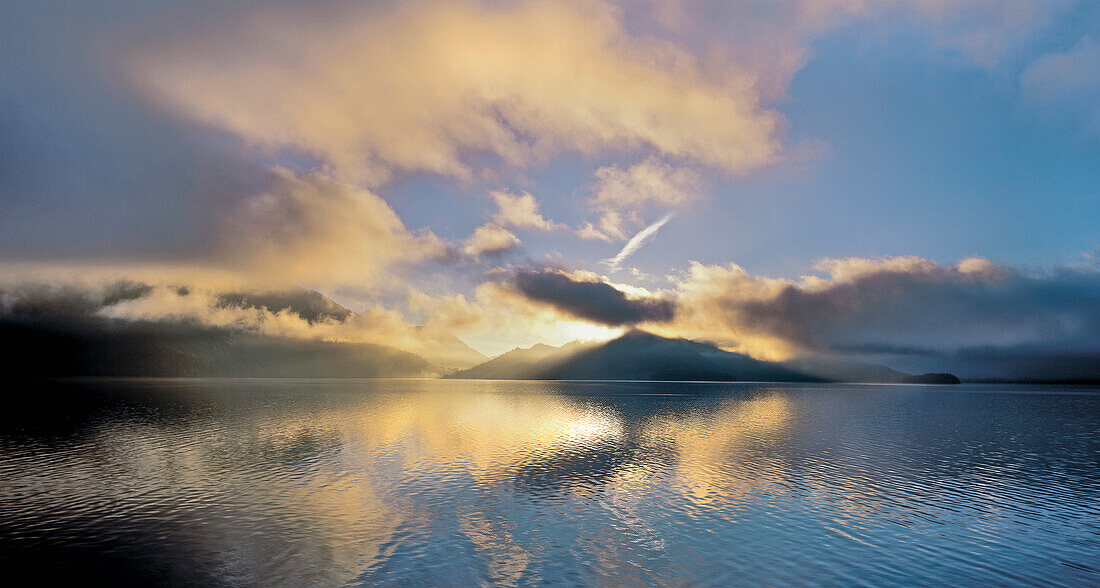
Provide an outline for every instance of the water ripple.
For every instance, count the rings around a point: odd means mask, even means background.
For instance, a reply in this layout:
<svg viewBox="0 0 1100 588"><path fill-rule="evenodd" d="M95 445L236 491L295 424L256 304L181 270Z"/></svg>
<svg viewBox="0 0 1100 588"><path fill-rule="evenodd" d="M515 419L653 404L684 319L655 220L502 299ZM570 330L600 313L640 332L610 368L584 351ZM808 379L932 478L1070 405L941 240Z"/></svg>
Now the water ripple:
<svg viewBox="0 0 1100 588"><path fill-rule="evenodd" d="M499 585L566 584L689 585L925 584L1100 585L1100 391L1082 388L861 386L401 381L132 381L63 384L27 391L18 418L6 418L0 429L0 564L39 583L109 578L120 583L253 585Z"/></svg>

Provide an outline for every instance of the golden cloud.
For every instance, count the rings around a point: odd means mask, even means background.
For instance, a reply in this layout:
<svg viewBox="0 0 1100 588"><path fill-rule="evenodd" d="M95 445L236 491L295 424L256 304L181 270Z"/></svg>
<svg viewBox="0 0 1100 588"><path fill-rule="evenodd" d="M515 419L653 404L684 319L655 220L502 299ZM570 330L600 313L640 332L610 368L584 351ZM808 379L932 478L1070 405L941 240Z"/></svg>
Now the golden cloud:
<svg viewBox="0 0 1100 588"><path fill-rule="evenodd" d="M697 173L690 169L673 167L654 158L650 158L623 170L617 166L601 167L595 173L599 183L591 204L597 207L608 207L624 209L639 209L648 205L681 206L699 198L699 178Z"/></svg>
<svg viewBox="0 0 1100 588"><path fill-rule="evenodd" d="M319 172L300 176L286 168L275 168L268 189L260 195L247 199L223 221L221 237L213 254L216 262L249 275L254 283L285 284L310 283L318 285L352 284L376 284L389 276L396 266L447 254L447 246L430 232L414 233L408 230L395 212L384 200L370 192L335 180Z"/></svg>
<svg viewBox="0 0 1100 588"><path fill-rule="evenodd" d="M465 242L463 252L471 256L477 256L485 254L500 253L511 249L519 245L520 241L516 235L497 224L489 223L478 227Z"/></svg>
<svg viewBox="0 0 1100 588"><path fill-rule="evenodd" d="M780 150L778 113L761 107L750 72L729 67L718 75L702 71L693 55L670 44L631 37L616 18L616 11L595 3L535 1L500 4L471 1L422 3L385 10L349 10L335 17L323 10L317 19L265 10L231 26L190 34L133 56L129 65L140 84L164 103L205 122L228 129L251 143L275 149L288 147L313 154L353 178L379 185L395 171L426 171L459 178L473 178L471 153L487 153L512 166L527 166L556 153L645 149L740 173L772 161Z"/></svg>
<svg viewBox="0 0 1100 588"><path fill-rule="evenodd" d="M967 258L954 265L943 265L915 256L904 257L824 259L814 267L828 276L806 276L797 281L753 276L735 264L705 265L693 262L674 287L677 311L674 321L652 326L658 332L713 341L728 349L772 360L813 352L891 353L903 349L908 353L949 353L979 347L987 349L1033 346L1034 353L1093 348L1098 321L1095 290L1100 274L1095 268L1059 268L1043 274L1028 274L979 258Z"/></svg>
<svg viewBox="0 0 1100 588"><path fill-rule="evenodd" d="M547 231L567 228L563 225L546 219L541 214L537 200L529 193L514 194L504 191L494 191L491 195L499 211L494 215L493 220L501 226L509 226L519 229L533 229Z"/></svg>

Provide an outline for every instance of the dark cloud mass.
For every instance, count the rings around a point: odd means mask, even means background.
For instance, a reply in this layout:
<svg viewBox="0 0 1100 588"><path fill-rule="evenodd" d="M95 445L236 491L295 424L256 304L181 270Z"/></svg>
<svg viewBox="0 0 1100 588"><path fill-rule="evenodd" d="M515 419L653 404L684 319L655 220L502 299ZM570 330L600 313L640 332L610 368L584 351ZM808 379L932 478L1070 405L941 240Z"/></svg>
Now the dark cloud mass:
<svg viewBox="0 0 1100 588"><path fill-rule="evenodd" d="M784 334L814 346L880 345L887 347L904 344L920 349L966 348L974 346L1008 346L1043 343L1051 346L1100 342L1100 274L1065 270L1042 276L1028 276L1016 273L990 280L969 278L951 272L935 275L884 272L871 274L853 281L816 292L789 288L773 301L749 306L747 314L759 321L779 321Z"/></svg>
<svg viewBox="0 0 1100 588"><path fill-rule="evenodd" d="M559 310L580 318L612 326L628 325L644 322L666 322L673 318L676 304L666 299L629 299L625 293L606 283L601 282L576 280L563 273L551 270L524 270L516 273L514 283L517 289L529 299L550 305Z"/></svg>
<svg viewBox="0 0 1100 588"><path fill-rule="evenodd" d="M726 328L776 337L810 351L854 355L889 361L900 369L949 369L965 377L999 379L1086 380L1100 378L1100 271L1091 267L1065 267L1035 275L987 263L980 271L968 271L961 266L948 267L923 261L910 267L881 267L821 284L790 283L769 296L746 299L736 293L745 289L743 281L729 280L726 293L705 301Z"/></svg>

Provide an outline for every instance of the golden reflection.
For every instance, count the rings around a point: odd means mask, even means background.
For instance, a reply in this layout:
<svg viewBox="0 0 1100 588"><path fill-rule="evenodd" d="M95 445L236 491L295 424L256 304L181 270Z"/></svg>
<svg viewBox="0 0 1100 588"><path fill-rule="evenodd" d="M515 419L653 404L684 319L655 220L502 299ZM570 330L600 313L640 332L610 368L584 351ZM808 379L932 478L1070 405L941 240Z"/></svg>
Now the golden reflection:
<svg viewBox="0 0 1100 588"><path fill-rule="evenodd" d="M623 433L623 425L615 415L567 398L543 393L518 393L469 392L474 385L465 385L463 391L421 392L388 397L383 410L366 410L354 417L359 425L352 432L357 443L369 447L392 446L402 449L407 474L464 465L475 478L484 482L495 481L521 463L548 459L569 451L619 439Z"/></svg>
<svg viewBox="0 0 1100 588"><path fill-rule="evenodd" d="M674 486L696 505L719 504L725 506L743 503L763 489L781 483L787 476L773 460L765 460L768 467L762 468L757 463L749 467L743 461L751 458L753 449L767 450L769 441L782 434L789 424L791 409L789 402L784 396L773 395L755 399L728 401L715 412L694 413L682 418L658 418L647 427L643 436L646 443L673 447L676 455Z"/></svg>
<svg viewBox="0 0 1100 588"><path fill-rule="evenodd" d="M487 580L488 584L495 586L516 586L531 561L531 555L517 543L513 534L501 517L491 517L481 513L470 513L463 517L461 528L466 537L476 546L477 550L488 557L489 574Z"/></svg>
<svg viewBox="0 0 1100 588"><path fill-rule="evenodd" d="M319 583L348 583L386 563L402 536L437 528L440 518L455 517L458 531L483 555L492 584L514 584L520 581L534 557L509 512L482 503L454 505L427 498L443 487L507 485L507 492L526 492L522 475L545 476L533 482L579 505L595 505L611 517L609 533L619 538L608 542L581 532L574 547L590 554L594 563L619 561L620 540L658 552L666 547L654 509L686 505L691 508L733 508L788 480L785 464L773 456L761 458L788 431L792 409L787 398L777 395L730 399L716 407L684 411L677 405L660 406L628 427L614 400L554 394L542 383L433 382L387 383L393 393L359 393L351 383L348 395L285 406L273 402L258 410L218 415L174 429L156 421L114 429L100 441L100 451L82 458L100 460L88 471L118 471L128 488L149 488L171 480L177 494L196 497L219 496L218 505L194 505L196 517L211 523L203 529L208 550L233 554L225 569L277 574L266 567L284 551L303 554L303 561L318 562L309 577ZM114 496L120 482L105 478L100 485L76 481L71 491ZM251 520L253 525L228 525L220 514L202 508L232 509L234 520Z"/></svg>
<svg viewBox="0 0 1100 588"><path fill-rule="evenodd" d="M649 455L668 455L667 463L657 459L636 460L618 470L601 495L601 504L628 530L635 542L653 550L663 550L666 540L645 521L649 518L644 511L668 493L676 504L677 497L686 499L688 516L713 516L694 513L692 509L721 508L728 511L742 508L762 493L783 485L789 477L783 463L774 459L758 459L759 453L768 451L775 439L782 437L790 425L791 411L789 400L778 394L758 398L729 400L714 411L706 410L675 414L656 414L646 421L637 439L639 451ZM602 561L618 561L612 553L603 553L598 559Z"/></svg>

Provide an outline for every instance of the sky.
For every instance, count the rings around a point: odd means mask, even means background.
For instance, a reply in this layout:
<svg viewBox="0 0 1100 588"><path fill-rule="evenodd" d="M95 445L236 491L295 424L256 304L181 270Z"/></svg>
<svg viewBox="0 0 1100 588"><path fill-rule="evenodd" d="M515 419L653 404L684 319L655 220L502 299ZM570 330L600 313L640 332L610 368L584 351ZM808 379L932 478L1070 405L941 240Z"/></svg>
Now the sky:
<svg viewBox="0 0 1100 588"><path fill-rule="evenodd" d="M631 327L713 342L726 349L772 360L817 353L856 356L912 369L980 364L999 374L1026 357L1088 362L1100 351L1100 4L1075 0L481 1L350 2L162 0L47 1L0 4L0 311L30 297L77 289L100 301L95 313L125 320L186 320L306 337L397 343L416 324L453 333L488 356L519 346L613 337ZM315 288L361 314L354 324L320 325L285 316L228 313L213 302L222 291L271 291L298 287ZM118 300L105 294L122 280L153 286L137 299Z"/></svg>

